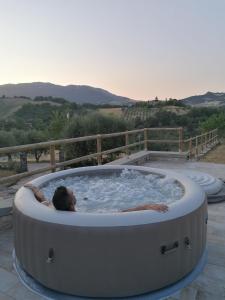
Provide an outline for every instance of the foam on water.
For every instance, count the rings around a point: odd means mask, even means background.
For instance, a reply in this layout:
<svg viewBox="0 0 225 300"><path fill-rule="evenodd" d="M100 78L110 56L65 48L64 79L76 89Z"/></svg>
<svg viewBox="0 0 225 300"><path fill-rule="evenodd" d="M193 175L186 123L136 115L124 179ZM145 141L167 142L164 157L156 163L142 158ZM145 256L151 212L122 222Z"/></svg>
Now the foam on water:
<svg viewBox="0 0 225 300"><path fill-rule="evenodd" d="M121 173L111 173L107 175L95 175L90 176L86 175L80 176L68 177L49 182L42 190L47 199L52 199L54 192L57 187L62 185L72 189L77 199L76 210L83 212L117 212L129 208L135 207L139 205L154 203L160 203L169 204L180 199L183 195L183 189L174 179L160 176L155 174L143 174L135 170L124 169Z"/></svg>

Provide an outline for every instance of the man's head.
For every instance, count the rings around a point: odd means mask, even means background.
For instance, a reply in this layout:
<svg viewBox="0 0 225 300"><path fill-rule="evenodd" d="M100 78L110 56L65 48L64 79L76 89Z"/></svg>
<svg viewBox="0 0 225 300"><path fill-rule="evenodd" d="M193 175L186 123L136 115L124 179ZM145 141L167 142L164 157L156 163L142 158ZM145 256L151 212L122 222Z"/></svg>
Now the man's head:
<svg viewBox="0 0 225 300"><path fill-rule="evenodd" d="M76 199L72 191L63 186L59 186L55 191L52 201L54 206L57 210L66 211L75 211Z"/></svg>

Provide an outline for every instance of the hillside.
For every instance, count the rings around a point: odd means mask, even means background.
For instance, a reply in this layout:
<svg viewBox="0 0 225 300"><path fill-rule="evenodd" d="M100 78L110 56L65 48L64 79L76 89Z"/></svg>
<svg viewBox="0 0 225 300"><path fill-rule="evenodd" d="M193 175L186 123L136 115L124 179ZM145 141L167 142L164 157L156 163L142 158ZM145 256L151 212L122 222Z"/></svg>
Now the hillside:
<svg viewBox="0 0 225 300"><path fill-rule="evenodd" d="M184 104L197 107L212 107L225 106L225 93L219 93L207 92L206 94L193 96L186 98L181 100Z"/></svg>
<svg viewBox="0 0 225 300"><path fill-rule="evenodd" d="M28 103L36 105L39 104L49 103L50 105L54 105L58 106L59 104L48 101L34 101L29 99L21 98L0 98L0 120L8 117L12 115L18 110L25 104L29 104Z"/></svg>
<svg viewBox="0 0 225 300"><path fill-rule="evenodd" d="M130 107L123 109L123 116L124 116L126 120L133 120L137 118L139 118L144 121L144 120L148 120L146 119L153 117L159 113L164 113L168 112L169 113L173 113L177 115L177 116L181 116L186 114L189 112L189 108L187 107L172 106L154 107L153 108L143 107L142 106L138 107L133 106L131 107Z"/></svg>
<svg viewBox="0 0 225 300"><path fill-rule="evenodd" d="M115 95L105 90L99 88L95 88L90 86L80 85L66 85L68 86L56 85L51 83L33 82L35 83L30 83L10 84L0 85L0 96L5 95L6 97L23 96L27 97L34 98L38 96L49 96L63 98L71 102L75 102L81 104L85 103L98 104L124 105L133 104L134 100L128 98Z"/></svg>

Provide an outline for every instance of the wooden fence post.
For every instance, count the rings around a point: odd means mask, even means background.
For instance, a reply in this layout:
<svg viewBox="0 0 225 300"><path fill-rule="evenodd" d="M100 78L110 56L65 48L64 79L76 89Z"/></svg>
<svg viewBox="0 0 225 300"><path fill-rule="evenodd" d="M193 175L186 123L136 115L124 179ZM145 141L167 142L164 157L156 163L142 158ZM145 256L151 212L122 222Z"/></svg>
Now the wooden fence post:
<svg viewBox="0 0 225 300"><path fill-rule="evenodd" d="M59 150L59 162L64 162L65 160L65 153L63 149L61 147ZM65 168L66 167L61 167L60 170L64 170Z"/></svg>
<svg viewBox="0 0 225 300"><path fill-rule="evenodd" d="M192 156L192 138L190 138L189 143L189 160Z"/></svg>
<svg viewBox="0 0 225 300"><path fill-rule="evenodd" d="M179 128L179 152L183 152L183 128L181 128L183 127Z"/></svg>
<svg viewBox="0 0 225 300"><path fill-rule="evenodd" d="M198 156L198 136L196 136L195 141L195 157L197 160Z"/></svg>
<svg viewBox="0 0 225 300"><path fill-rule="evenodd" d="M21 174L23 172L27 172L28 170L27 157L27 153L25 152L21 152L20 155L20 170Z"/></svg>
<svg viewBox="0 0 225 300"><path fill-rule="evenodd" d="M204 146L203 139L203 135L201 132L200 141L200 145L201 153L205 152L204 151Z"/></svg>
<svg viewBox="0 0 225 300"><path fill-rule="evenodd" d="M207 132L205 135L205 150L207 150Z"/></svg>
<svg viewBox="0 0 225 300"><path fill-rule="evenodd" d="M147 151L148 149L148 129L146 128L144 128L144 150Z"/></svg>
<svg viewBox="0 0 225 300"><path fill-rule="evenodd" d="M98 152L97 159L98 165L101 165L102 163L102 155L101 153L102 149L101 140L101 136L99 133L97 136L97 154Z"/></svg>
<svg viewBox="0 0 225 300"><path fill-rule="evenodd" d="M56 146L52 145L50 147L50 163L52 172L55 172L55 167L56 163L55 156L55 147Z"/></svg>
<svg viewBox="0 0 225 300"><path fill-rule="evenodd" d="M218 129L219 128L215 129L215 142L217 145L218 141Z"/></svg>
<svg viewBox="0 0 225 300"><path fill-rule="evenodd" d="M125 134L125 143L126 149L125 150L127 157L129 154L129 147L128 149L129 141L129 135L127 131Z"/></svg>

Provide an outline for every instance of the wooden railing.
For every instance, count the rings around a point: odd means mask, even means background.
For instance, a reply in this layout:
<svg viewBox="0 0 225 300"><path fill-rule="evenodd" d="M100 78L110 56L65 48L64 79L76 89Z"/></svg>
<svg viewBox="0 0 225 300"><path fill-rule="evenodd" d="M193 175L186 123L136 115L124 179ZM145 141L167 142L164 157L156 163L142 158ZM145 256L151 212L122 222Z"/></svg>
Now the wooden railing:
<svg viewBox="0 0 225 300"><path fill-rule="evenodd" d="M2 178L0 178L0 184L18 180L24 177L50 171L54 172L58 169L77 163L91 159L96 159L98 164L102 164L102 157L117 152L123 152L127 155L129 155L130 149L143 145L144 150L148 150L151 148L151 144L159 144L178 145L177 149L180 153L184 152L187 144L189 145L189 149L187 151L192 158L193 152L197 158L200 148L207 147L208 143L215 144L217 140L217 131L216 129L207 133L205 133L196 137L184 140L183 137L183 128L147 128L121 132L105 134L100 134L88 136L58 140L18 146L0 148L0 156L10 154L28 152L37 149L49 149L50 158L50 162L48 166L34 170L21 173ZM78 157L65 161L58 162L56 159L56 147L82 142L92 141L96 141L96 152L84 156ZM111 138L124 136L124 145L112 149L102 150L102 143L103 139ZM161 132L172 133L172 139L150 139L152 133L157 133ZM134 142L130 143L130 137L135 134L139 134L139 140ZM205 138L201 143L199 141L200 136ZM193 145L193 141L195 141L195 145ZM175 140L174 137L178 136Z"/></svg>
<svg viewBox="0 0 225 300"><path fill-rule="evenodd" d="M194 137L189 138L183 141L186 146L186 150L188 151L190 159L194 157L196 159L200 158L198 157L205 153L218 143L218 129L215 129L208 132L203 133Z"/></svg>

